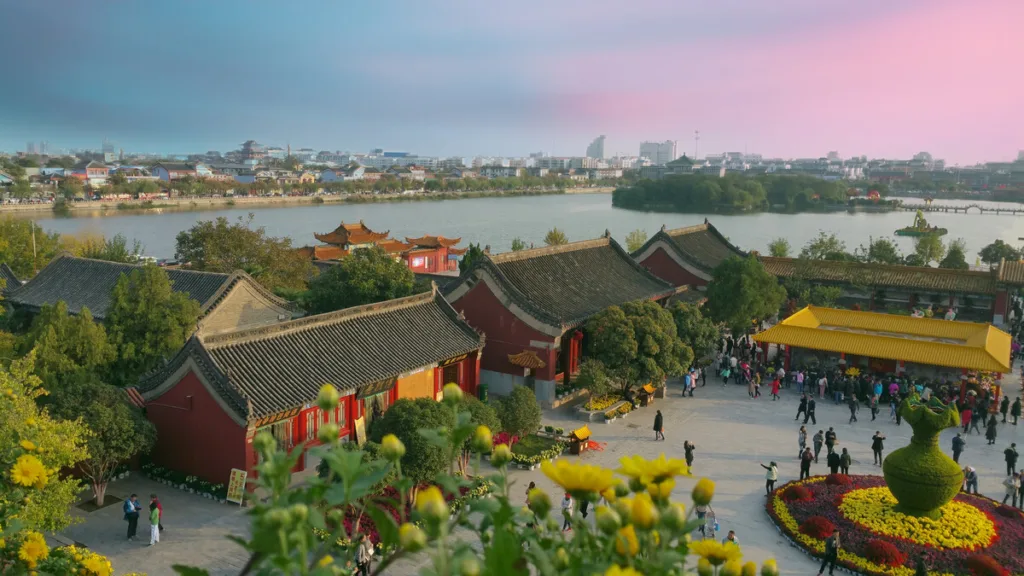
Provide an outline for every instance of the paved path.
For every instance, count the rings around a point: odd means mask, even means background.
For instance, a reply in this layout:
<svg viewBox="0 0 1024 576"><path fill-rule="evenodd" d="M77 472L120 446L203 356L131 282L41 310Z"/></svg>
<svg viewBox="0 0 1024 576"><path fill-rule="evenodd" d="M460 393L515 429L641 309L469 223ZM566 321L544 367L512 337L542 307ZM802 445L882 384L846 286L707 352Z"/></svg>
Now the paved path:
<svg viewBox="0 0 1024 576"><path fill-rule="evenodd" d="M582 461L616 468L620 457L635 454L651 458L662 452L681 459L683 439L696 443L694 477L678 481L674 498L689 503L689 492L699 477L706 476L717 482L714 506L723 531L736 530L747 559L759 562L775 556L784 575L813 574L817 566L782 540L764 512L764 471L757 462L774 460L779 464L780 484L798 477L796 408L797 400L794 390L783 390L781 401L747 399L746 387L731 385L724 387L709 380L708 388L698 388L695 398L680 398L678 387L670 387L670 397L610 424L591 424L595 440L608 443L604 452L585 453ZM162 543L154 548L123 542L124 525L119 507L111 507L89 515L87 523L68 531L74 538L111 557L118 572L144 569L151 576L171 576L170 565L179 561L206 567L214 574L235 574L244 559L235 545L221 538L226 534L245 534L248 519L239 509L218 504L133 477L111 487L111 493L120 496L129 489L145 495L157 488L167 509L167 529ZM899 428L888 419L888 406L873 424L866 409L859 412L860 422L848 424L849 410L825 400L818 403L818 427L808 426L809 433L834 426L842 447L848 448L855 461L850 471L855 474L881 474L881 468L872 465L870 442L875 429L887 435L886 452L907 444L912 430L905 424ZM981 493L1001 499L1005 467L1002 452L1010 443L1024 441L1024 422L1021 426L1001 425L996 446L986 446L983 436L971 435L960 464L974 466L979 472ZM556 498L559 493L540 471L514 471L513 499L523 502L525 487L532 480ZM667 441L655 443L651 428L656 408L663 411ZM569 429L580 425L564 412L546 413L545 423ZM405 576L417 573L416 563L404 563L389 573ZM948 452L955 430L947 430L941 436L941 447ZM1021 393L1018 377L1008 391L1013 396ZM814 474L828 473L824 462L811 468Z"/></svg>

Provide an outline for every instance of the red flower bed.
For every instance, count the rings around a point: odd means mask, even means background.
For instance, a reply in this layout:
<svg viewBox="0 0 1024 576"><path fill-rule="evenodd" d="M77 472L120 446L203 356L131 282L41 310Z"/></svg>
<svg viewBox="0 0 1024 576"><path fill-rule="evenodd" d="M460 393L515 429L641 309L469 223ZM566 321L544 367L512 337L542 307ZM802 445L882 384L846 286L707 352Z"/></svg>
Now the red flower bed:
<svg viewBox="0 0 1024 576"><path fill-rule="evenodd" d="M877 539L873 539L868 541L862 556L875 563L890 566L901 566L907 561L907 555L899 550L892 544L886 541Z"/></svg>
<svg viewBox="0 0 1024 576"><path fill-rule="evenodd" d="M844 474L830 474L825 478L825 483L829 485L844 486L852 485L852 479L848 475Z"/></svg>
<svg viewBox="0 0 1024 576"><path fill-rule="evenodd" d="M806 534L815 538L822 539L827 538L835 530L835 525L827 519L821 516L813 516L800 524L799 528L801 533Z"/></svg>
<svg viewBox="0 0 1024 576"><path fill-rule="evenodd" d="M979 576L1024 575L1024 515L1015 510L1005 509L999 502L976 495L958 494L955 499L973 506L988 516L996 528L997 536L980 556L977 551L962 549L938 549L905 539L887 537L872 533L846 518L838 509L844 495L852 490L886 485L882 477L851 475L849 484L832 483L822 478L808 486L796 481L780 486L766 504L767 512L776 524L794 543L813 555L820 557L820 552L802 543L799 537L824 539L809 533L810 526L822 524L820 518L831 523L840 530L843 549L860 557L885 566L900 566L913 570L916 558L923 556L930 572ZM780 519L775 507L776 495L782 502L778 505L793 518L801 534L790 532ZM858 573L865 573L865 568L840 559L839 564ZM889 571L878 571L874 576L891 576ZM900 564L889 564L901 559Z"/></svg>

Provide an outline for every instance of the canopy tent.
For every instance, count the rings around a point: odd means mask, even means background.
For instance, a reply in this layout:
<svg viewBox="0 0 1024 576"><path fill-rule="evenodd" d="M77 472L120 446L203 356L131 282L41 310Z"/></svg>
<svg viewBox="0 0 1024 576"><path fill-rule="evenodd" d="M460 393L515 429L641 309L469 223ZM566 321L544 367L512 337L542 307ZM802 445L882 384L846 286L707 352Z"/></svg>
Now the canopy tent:
<svg viewBox="0 0 1024 576"><path fill-rule="evenodd" d="M754 341L809 349L946 367L1006 373L1010 372L1011 335L988 324L962 322L808 306L774 326L753 336Z"/></svg>

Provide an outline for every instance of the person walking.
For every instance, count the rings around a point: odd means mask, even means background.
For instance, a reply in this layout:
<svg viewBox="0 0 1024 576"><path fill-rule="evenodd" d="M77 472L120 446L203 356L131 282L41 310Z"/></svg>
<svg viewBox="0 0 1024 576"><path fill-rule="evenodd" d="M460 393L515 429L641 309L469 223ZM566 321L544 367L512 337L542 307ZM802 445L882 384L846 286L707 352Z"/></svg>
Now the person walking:
<svg viewBox="0 0 1024 576"><path fill-rule="evenodd" d="M987 424L986 431L986 438L988 441L988 445L994 445L997 437L997 429L998 425L997 420L994 414L989 419Z"/></svg>
<svg viewBox="0 0 1024 576"><path fill-rule="evenodd" d="M959 458L962 452L967 444L961 433L957 432L956 436L952 440L952 446L953 458L954 462L959 463Z"/></svg>
<svg viewBox="0 0 1024 576"><path fill-rule="evenodd" d="M159 523L160 512L155 502L151 502L149 507L150 535L150 547L160 542Z"/></svg>
<svg viewBox="0 0 1024 576"><path fill-rule="evenodd" d="M137 494L132 493L123 505L124 519L128 522L127 537L127 541L134 541L137 532L137 528L141 509L141 505L137 499Z"/></svg>
<svg viewBox="0 0 1024 576"><path fill-rule="evenodd" d="M969 430L971 422L973 415L973 411L968 404L961 412L961 422L963 426L963 430L965 434L969 434Z"/></svg>
<svg viewBox="0 0 1024 576"><path fill-rule="evenodd" d="M806 416L808 403L808 399L806 395L803 395L800 400L798 408L798 411L793 421L798 421L802 413Z"/></svg>
<svg viewBox="0 0 1024 576"><path fill-rule="evenodd" d="M877 415L879 411L878 404L878 395L876 395L871 397L869 404L871 416L871 421L875 421Z"/></svg>
<svg viewBox="0 0 1024 576"><path fill-rule="evenodd" d="M821 376L818 381L819 399L825 399L825 391L828 384L828 381L823 372Z"/></svg>
<svg viewBox="0 0 1024 576"><path fill-rule="evenodd" d="M843 448L840 457L840 473L848 475L850 466L852 463L852 457L849 453L847 448Z"/></svg>
<svg viewBox="0 0 1024 576"><path fill-rule="evenodd" d="M970 494L972 489L974 494L977 494L978 478L977 473L973 467L967 466L964 471L965 489L966 494Z"/></svg>
<svg viewBox="0 0 1024 576"><path fill-rule="evenodd" d="M837 527L825 541L825 554L817 576L822 576L826 567L829 566L829 575L833 576L837 560L840 547L840 533Z"/></svg>
<svg viewBox="0 0 1024 576"><path fill-rule="evenodd" d="M655 439L656 441L660 440L664 441L665 437L663 433L663 416L660 410L656 410L656 415L654 421L653 429L655 433Z"/></svg>
<svg viewBox="0 0 1024 576"><path fill-rule="evenodd" d="M685 374L684 379L684 389L682 393L682 397L686 397L688 392L692 397L692 387L694 384L693 378L693 374L692 370Z"/></svg>
<svg viewBox="0 0 1024 576"><path fill-rule="evenodd" d="M362 576L369 576L371 573L371 566L374 553L374 548L367 533L362 533L357 549L356 554L357 575Z"/></svg>
<svg viewBox="0 0 1024 576"><path fill-rule="evenodd" d="M155 493L151 493L151 503L155 504L159 512L159 519L158 526L160 531L164 531L164 527L162 523L162 516L163 510L162 505L160 501Z"/></svg>
<svg viewBox="0 0 1024 576"><path fill-rule="evenodd" d="M1007 474L1015 473L1018 454L1015 443L1011 443L1010 447L1004 450L1004 457L1007 468Z"/></svg>
<svg viewBox="0 0 1024 576"><path fill-rule="evenodd" d="M562 531L572 531L571 523L571 519L573 512L573 500L570 494L568 492L564 494L564 498L561 504L561 508L564 519Z"/></svg>
<svg viewBox="0 0 1024 576"><path fill-rule="evenodd" d="M776 462L771 461L767 467L763 463L759 463L766 471L766 495L770 496L773 489L778 478L778 471Z"/></svg>
<svg viewBox="0 0 1024 576"><path fill-rule="evenodd" d="M1002 423L1007 423L1007 415L1009 410L1010 402L1008 396L1004 395L1002 401L1001 401L999 410L1002 416Z"/></svg>
<svg viewBox="0 0 1024 576"><path fill-rule="evenodd" d="M813 436L814 456L814 462L818 464L818 457L824 442L824 434L822 430L820 430Z"/></svg>
<svg viewBox="0 0 1024 576"><path fill-rule="evenodd" d="M797 394L804 394L804 373L802 370L798 370L795 377L797 388Z"/></svg>
<svg viewBox="0 0 1024 576"><path fill-rule="evenodd" d="M827 465L829 466L831 474L836 474L839 472L839 468L841 464L840 456L838 452L833 451L828 454L827 459Z"/></svg>
<svg viewBox="0 0 1024 576"><path fill-rule="evenodd" d="M816 402L812 395L808 400L805 417L803 423L803 424L807 424L809 420L816 426L816 417L815 413L816 409Z"/></svg>
<svg viewBox="0 0 1024 576"><path fill-rule="evenodd" d="M855 393L851 393L848 399L848 405L850 412L850 418L849 423L853 424L851 423L858 421L856 414L859 409L859 403Z"/></svg>
<svg viewBox="0 0 1024 576"><path fill-rule="evenodd" d="M978 425L984 424L985 420L986 412L982 406L977 406L972 415L971 426L971 430L976 431L979 435L982 433Z"/></svg>
<svg viewBox="0 0 1024 576"><path fill-rule="evenodd" d="M837 442L837 435L835 432L833 427L829 427L828 431L825 434L825 444L828 454L834 453L834 447Z"/></svg>
<svg viewBox="0 0 1024 576"><path fill-rule="evenodd" d="M696 513L698 524L698 530L703 536L706 532L706 525L709 512L713 512L711 508L710 504L701 504L694 507Z"/></svg>
<svg viewBox="0 0 1024 576"><path fill-rule="evenodd" d="M881 467L883 460L884 440L887 438L877 430L872 438L872 449L874 457L874 463Z"/></svg>
<svg viewBox="0 0 1024 576"><path fill-rule="evenodd" d="M805 427L801 426L798 432L798 459L803 452L807 447L807 432Z"/></svg>
<svg viewBox="0 0 1024 576"><path fill-rule="evenodd" d="M1003 482L1006 492L1001 504L1005 505L1008 499L1012 499L1012 506L1017 508L1017 497L1021 486L1020 477L1016 474L1010 474Z"/></svg>
<svg viewBox="0 0 1024 576"><path fill-rule="evenodd" d="M1016 425L1021 414L1021 398L1017 397L1011 407L1010 412L1013 420L1011 424Z"/></svg>
<svg viewBox="0 0 1024 576"><path fill-rule="evenodd" d="M808 447L801 456L800 465L800 480L810 477L810 466L812 461L814 461L814 456Z"/></svg>
<svg viewBox="0 0 1024 576"><path fill-rule="evenodd" d="M780 397L779 395L781 383L777 376L772 382L771 386L771 390L772 400L777 401Z"/></svg>
<svg viewBox="0 0 1024 576"><path fill-rule="evenodd" d="M688 468L692 468L692 464L694 456L695 445L687 440L684 440L684 445L683 445L686 463Z"/></svg>

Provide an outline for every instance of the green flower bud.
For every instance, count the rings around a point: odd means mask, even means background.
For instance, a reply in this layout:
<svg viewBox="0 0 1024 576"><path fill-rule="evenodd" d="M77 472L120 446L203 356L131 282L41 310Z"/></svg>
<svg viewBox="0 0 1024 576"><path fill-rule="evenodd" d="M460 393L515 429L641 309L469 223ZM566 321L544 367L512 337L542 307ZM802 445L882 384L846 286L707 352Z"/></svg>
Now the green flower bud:
<svg viewBox="0 0 1024 576"><path fill-rule="evenodd" d="M318 406L324 411L330 411L337 407L339 403L340 396L336 388L331 384L324 384L320 389L317 399Z"/></svg>
<svg viewBox="0 0 1024 576"><path fill-rule="evenodd" d="M629 482L629 489L634 493L638 493L646 491L647 487L639 478L632 478Z"/></svg>
<svg viewBox="0 0 1024 576"><path fill-rule="evenodd" d="M465 557L461 560L459 572L463 576L479 576L480 572L480 563L473 557Z"/></svg>
<svg viewBox="0 0 1024 576"><path fill-rule="evenodd" d="M500 468L508 463L511 459L511 450L507 444L500 444L495 446L492 452L490 460L493 465Z"/></svg>
<svg viewBox="0 0 1024 576"><path fill-rule="evenodd" d="M419 491L416 497L415 504L416 509L423 518L431 521L440 522L446 520L450 515L448 507L440 490L435 486L430 486Z"/></svg>
<svg viewBox="0 0 1024 576"><path fill-rule="evenodd" d="M569 556L565 549L560 547L556 551L554 559L554 563L557 569L564 569L568 567L570 562Z"/></svg>
<svg viewBox="0 0 1024 576"><path fill-rule="evenodd" d="M624 485L624 484L620 482L615 484L614 489L616 497L621 498L628 496L630 492L628 486Z"/></svg>
<svg viewBox="0 0 1024 576"><path fill-rule="evenodd" d="M409 523L404 523L399 529L399 538L401 547L409 552L416 552L424 548L427 542L427 537L424 531L417 526Z"/></svg>
<svg viewBox="0 0 1024 576"><path fill-rule="evenodd" d="M402 441L393 434L388 434L382 438L380 452L385 459L391 462L395 462L399 460L405 455L406 449Z"/></svg>
<svg viewBox="0 0 1024 576"><path fill-rule="evenodd" d="M291 516L288 510L279 508L275 508L268 511L265 515L267 522L276 527L287 527L291 522Z"/></svg>
<svg viewBox="0 0 1024 576"><path fill-rule="evenodd" d="M324 444L332 444L338 441L340 430L336 424L332 423L325 423L320 425L318 432L318 440Z"/></svg>
<svg viewBox="0 0 1024 576"><path fill-rule="evenodd" d="M492 436L490 429L487 426L481 425L476 428L471 444L474 451L484 454L490 453L493 447Z"/></svg>
<svg viewBox="0 0 1024 576"><path fill-rule="evenodd" d="M268 432L264 431L257 434L253 441L254 448L265 458L268 458L273 452L276 447L276 441L272 435Z"/></svg>
<svg viewBox="0 0 1024 576"><path fill-rule="evenodd" d="M669 504L662 514L661 521L663 525L673 531L677 531L682 530L686 523L686 516L684 507L680 504Z"/></svg>
<svg viewBox="0 0 1024 576"><path fill-rule="evenodd" d="M776 560L773 558L767 560L762 564L761 571L761 576L779 576L779 572Z"/></svg>
<svg viewBox="0 0 1024 576"><path fill-rule="evenodd" d="M550 498L544 491L538 488L532 488L528 494L528 508L539 518L545 518L551 509L552 505Z"/></svg>
<svg viewBox="0 0 1024 576"><path fill-rule="evenodd" d="M750 561L743 564L741 572L742 576L757 576L758 570L756 563Z"/></svg>
<svg viewBox="0 0 1024 576"><path fill-rule="evenodd" d="M453 405L457 404L462 400L463 392L457 384L453 383L449 383L444 386L443 391L443 400L446 404Z"/></svg>
<svg viewBox="0 0 1024 576"><path fill-rule="evenodd" d="M304 522L308 516L308 507L304 504L300 503L296 503L291 507L290 512L291 516L298 522Z"/></svg>
<svg viewBox="0 0 1024 576"><path fill-rule="evenodd" d="M706 558L700 558L697 563L697 570L698 576L713 576L714 572L713 566L711 564Z"/></svg>
<svg viewBox="0 0 1024 576"><path fill-rule="evenodd" d="M701 478L695 486L692 492L692 498L695 504L700 505L706 505L710 503L713 498L715 489L715 483L707 478Z"/></svg>
<svg viewBox="0 0 1024 576"><path fill-rule="evenodd" d="M621 519L617 512L605 506L599 506L595 508L596 522L599 529L606 534L611 535L615 533L621 526Z"/></svg>
<svg viewBox="0 0 1024 576"><path fill-rule="evenodd" d="M719 576L741 576L742 572L742 566L739 560L733 560L725 563L720 570Z"/></svg>

